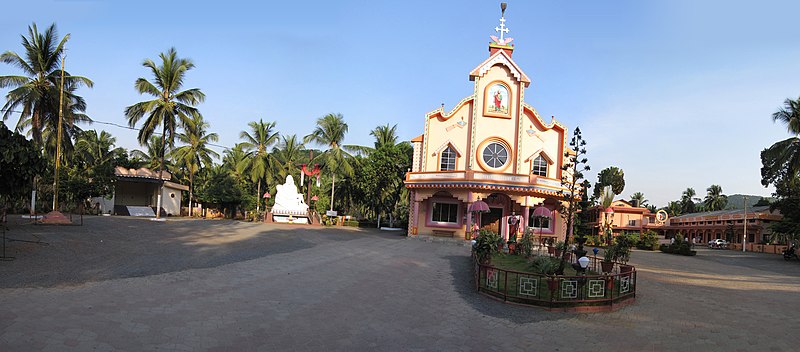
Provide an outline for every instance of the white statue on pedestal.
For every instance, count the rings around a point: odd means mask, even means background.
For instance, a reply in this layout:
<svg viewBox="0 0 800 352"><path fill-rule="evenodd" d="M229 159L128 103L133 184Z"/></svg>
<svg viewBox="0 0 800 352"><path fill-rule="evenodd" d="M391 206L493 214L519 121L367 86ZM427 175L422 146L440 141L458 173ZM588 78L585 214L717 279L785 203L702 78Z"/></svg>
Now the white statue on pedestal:
<svg viewBox="0 0 800 352"><path fill-rule="evenodd" d="M285 214L306 214L308 210L308 206L304 201L302 195L298 193L297 188L291 175L287 175L286 178L285 183L277 186L275 201L272 212L276 214L284 213Z"/></svg>

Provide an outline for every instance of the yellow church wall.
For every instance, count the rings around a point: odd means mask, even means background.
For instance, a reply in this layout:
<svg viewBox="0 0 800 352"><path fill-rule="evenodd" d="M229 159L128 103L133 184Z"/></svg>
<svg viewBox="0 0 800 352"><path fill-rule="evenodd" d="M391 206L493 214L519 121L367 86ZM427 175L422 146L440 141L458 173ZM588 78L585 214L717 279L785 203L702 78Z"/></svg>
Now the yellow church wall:
<svg viewBox="0 0 800 352"><path fill-rule="evenodd" d="M456 170L464 170L466 166L467 156L469 152L468 147L469 121L472 108L472 102L465 102L449 115L443 115L442 113L434 114L427 118L427 132L423 143L427 144L424 159L425 159L422 171L427 172L439 171L440 165L440 154L448 145L452 145L458 155L456 162Z"/></svg>
<svg viewBox="0 0 800 352"><path fill-rule="evenodd" d="M498 64L490 68L481 78L476 80L476 113L475 124L473 128L474 138L474 144L471 149L470 160L473 170L481 170L489 172L517 173L515 161L516 159L517 125L516 125L519 101L519 84L507 68L503 65ZM490 168L482 162L481 155L484 146L493 141L500 142L506 146L510 155L510 161L503 167L499 169ZM492 97L488 96L488 89L496 84L501 84L507 87L509 92L507 105L509 114L490 113L488 105L492 105Z"/></svg>

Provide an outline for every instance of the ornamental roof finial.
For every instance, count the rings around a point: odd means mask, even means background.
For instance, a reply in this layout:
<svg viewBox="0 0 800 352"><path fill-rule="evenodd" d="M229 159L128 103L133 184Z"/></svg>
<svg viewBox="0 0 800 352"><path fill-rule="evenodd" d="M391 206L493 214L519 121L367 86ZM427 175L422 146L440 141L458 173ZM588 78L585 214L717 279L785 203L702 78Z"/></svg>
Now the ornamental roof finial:
<svg viewBox="0 0 800 352"><path fill-rule="evenodd" d="M505 38L504 35L510 31L505 25L505 21L504 14L507 7L507 3L503 2L501 5L501 12L500 25L499 27L495 27L495 31L500 33L499 38L493 35L489 36L496 44L504 46L508 46L513 39L514 38Z"/></svg>

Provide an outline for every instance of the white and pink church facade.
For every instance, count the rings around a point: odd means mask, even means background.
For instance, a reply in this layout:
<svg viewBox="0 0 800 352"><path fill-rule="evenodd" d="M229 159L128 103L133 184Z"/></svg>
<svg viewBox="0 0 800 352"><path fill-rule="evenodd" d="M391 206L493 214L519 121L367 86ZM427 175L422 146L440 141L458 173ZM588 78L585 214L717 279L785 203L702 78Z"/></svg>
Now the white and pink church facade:
<svg viewBox="0 0 800 352"><path fill-rule="evenodd" d="M473 224L500 232L503 237L508 237L508 220L510 216L517 216L521 225L519 235L525 227L532 227L537 236L563 238L565 227L558 205L563 201L561 179L566 173L562 168L565 153L571 153L566 143L568 131L566 127L554 119L545 122L533 107L525 103L525 92L532 82L512 58L514 47L506 36L505 18L501 18L501 23L497 30L501 37L493 36L489 48L490 56L469 73L470 80L474 82L473 93L460 101L449 111L439 108L426 114L424 120L424 133L412 140L414 151L412 169L406 174L405 184L410 194L409 235L427 235L450 236L465 239L471 238ZM471 205L479 201L487 203L490 211L479 214L470 212Z"/></svg>

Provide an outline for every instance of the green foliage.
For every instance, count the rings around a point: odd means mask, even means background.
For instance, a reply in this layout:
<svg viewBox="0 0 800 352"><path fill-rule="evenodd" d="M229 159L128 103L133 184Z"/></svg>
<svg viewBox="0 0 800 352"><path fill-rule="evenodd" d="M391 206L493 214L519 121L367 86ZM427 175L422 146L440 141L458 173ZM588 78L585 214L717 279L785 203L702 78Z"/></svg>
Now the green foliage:
<svg viewBox="0 0 800 352"><path fill-rule="evenodd" d="M534 231L530 228L526 228L521 238L517 245L521 254L526 257L530 257L533 253L533 249L535 240L535 236Z"/></svg>
<svg viewBox="0 0 800 352"><path fill-rule="evenodd" d="M617 167L612 166L600 171L598 175L598 180L595 185L594 198L599 199L603 188L606 186L611 186L614 194L617 195L621 194L625 187L624 172L623 170Z"/></svg>
<svg viewBox="0 0 800 352"><path fill-rule="evenodd" d="M477 258L480 263L487 263L490 261L492 254L498 250L498 243L503 239L500 235L492 231L481 229L477 237L473 246L473 250Z"/></svg>
<svg viewBox="0 0 800 352"><path fill-rule="evenodd" d="M197 188L197 197L201 202L215 204L230 211L234 210L244 200L243 191L238 183L227 170L218 165L210 170L207 179Z"/></svg>
<svg viewBox="0 0 800 352"><path fill-rule="evenodd" d="M603 254L603 261L606 262L615 262L618 256L617 254L617 250L616 246L612 245L604 249Z"/></svg>
<svg viewBox="0 0 800 352"><path fill-rule="evenodd" d="M44 32L39 32L36 23L28 27L28 36L23 36L22 41L23 51L21 55L9 50L0 55L0 60L21 70L23 75L17 76L0 76L0 87L10 89L6 96L6 101L1 110L4 122L16 111L22 111L16 129L23 131L29 128L34 142L40 146L48 146L47 150L54 150L57 138L59 111L62 82L62 69L61 65L66 43L71 38L69 34L59 40L55 24L51 24ZM69 151L72 146L72 138L79 130L74 122L91 121L83 112L87 109L83 98L73 93L81 86L93 87L93 82L87 78L73 75L63 70L63 99L62 132L67 138L62 138L62 145Z"/></svg>
<svg viewBox="0 0 800 352"><path fill-rule="evenodd" d="M638 203L638 207L648 207L648 204L647 204L649 200L646 199L644 194L641 192L636 192L630 196L630 200L632 204L637 203Z"/></svg>
<svg viewBox="0 0 800 352"><path fill-rule="evenodd" d="M573 228L582 205L586 202L585 195L590 183L584 178L584 172L590 170L586 156L586 141L582 138L582 134L580 128L576 128L573 133L573 137L570 139L569 146L573 152L566 152L563 154L564 162L561 168L564 171L561 180L561 185L564 190L559 191L559 196L566 200L566 206L559 201L559 210L566 223L566 228ZM566 250L559 265L558 273L563 273L566 254ZM565 243L569 238L569 231L565 231L564 238Z"/></svg>
<svg viewBox="0 0 800 352"><path fill-rule="evenodd" d="M696 191L692 188L687 188L682 194L680 201L681 213L685 214L688 213L693 213L697 211L695 201L699 201L699 198L696 198Z"/></svg>
<svg viewBox="0 0 800 352"><path fill-rule="evenodd" d="M624 234L616 237L614 245L614 251L616 256L615 260L625 264L629 261L631 252L631 248L639 241L639 236L636 234Z"/></svg>
<svg viewBox="0 0 800 352"><path fill-rule="evenodd" d="M0 122L0 207L5 208L7 203L30 192L34 177L45 171L45 163L33 142L28 140L20 134L9 130L4 123Z"/></svg>
<svg viewBox="0 0 800 352"><path fill-rule="evenodd" d="M642 234L640 238L637 242L636 246L638 249L649 250L655 250L659 248L658 234L653 230L649 230Z"/></svg>
<svg viewBox="0 0 800 352"><path fill-rule="evenodd" d="M530 266L533 271L546 275L554 275L559 268L560 260L546 256L536 256L532 261Z"/></svg>
<svg viewBox="0 0 800 352"><path fill-rule="evenodd" d="M726 208L728 201L728 197L722 193L722 188L718 185L711 185L707 190L707 194L704 201L704 205L705 211L713 211L722 210Z"/></svg>

